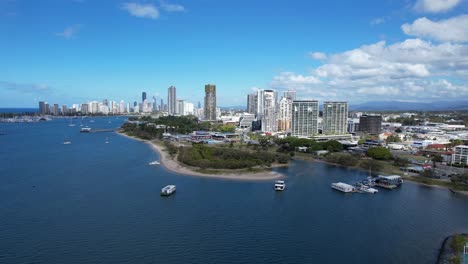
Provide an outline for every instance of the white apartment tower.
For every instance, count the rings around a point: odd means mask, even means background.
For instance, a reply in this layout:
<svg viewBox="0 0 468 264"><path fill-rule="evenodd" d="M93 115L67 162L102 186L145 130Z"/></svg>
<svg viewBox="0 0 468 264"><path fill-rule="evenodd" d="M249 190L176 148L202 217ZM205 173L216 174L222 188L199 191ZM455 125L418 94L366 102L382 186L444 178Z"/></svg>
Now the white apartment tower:
<svg viewBox="0 0 468 264"><path fill-rule="evenodd" d="M347 133L348 104L347 102L324 102L323 109L323 129L322 134L336 134L338 135Z"/></svg>
<svg viewBox="0 0 468 264"><path fill-rule="evenodd" d="M312 100L297 100L292 102L292 136L299 137L310 137L314 135L318 134L318 128L319 106L318 101Z"/></svg>
<svg viewBox="0 0 468 264"><path fill-rule="evenodd" d="M259 90L257 93L257 119L261 120L261 126L263 132L277 132L277 122L276 117L277 111L277 105L276 101L277 95L276 91L272 90Z"/></svg>
<svg viewBox="0 0 468 264"><path fill-rule="evenodd" d="M285 131L290 129L291 128L292 116L292 106L293 100L289 99L291 98L284 97L279 101L278 122L278 131Z"/></svg>

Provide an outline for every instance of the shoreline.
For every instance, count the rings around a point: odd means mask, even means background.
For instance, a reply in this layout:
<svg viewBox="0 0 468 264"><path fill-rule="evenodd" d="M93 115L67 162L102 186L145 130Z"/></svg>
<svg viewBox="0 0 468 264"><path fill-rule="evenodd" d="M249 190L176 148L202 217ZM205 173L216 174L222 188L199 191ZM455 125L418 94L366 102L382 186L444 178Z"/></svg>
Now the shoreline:
<svg viewBox="0 0 468 264"><path fill-rule="evenodd" d="M454 194L465 195L463 196L468 196L468 191L456 190L455 190L451 188L450 187L433 184L429 184L418 181L411 178L412 176L398 174L396 174L400 176L405 180L409 181L412 183L428 187L446 189ZM347 166L340 164L332 163L321 159L309 158L294 157L293 159L308 161L310 161L320 163L324 163L324 164L336 166L346 168L356 169L361 171L365 171L365 169L358 167L353 167Z"/></svg>
<svg viewBox="0 0 468 264"><path fill-rule="evenodd" d="M163 149L163 147L149 140L145 140L130 136L120 132L117 132L119 135L148 144L150 147L160 155L160 164L166 169L170 171L181 175L190 176L212 178L233 180L252 181L277 180L275 179L285 178L286 176L280 173L273 171L254 172L250 172L240 171L239 173L231 172L217 174L203 173L191 170L188 166L182 165L177 161L171 158Z"/></svg>

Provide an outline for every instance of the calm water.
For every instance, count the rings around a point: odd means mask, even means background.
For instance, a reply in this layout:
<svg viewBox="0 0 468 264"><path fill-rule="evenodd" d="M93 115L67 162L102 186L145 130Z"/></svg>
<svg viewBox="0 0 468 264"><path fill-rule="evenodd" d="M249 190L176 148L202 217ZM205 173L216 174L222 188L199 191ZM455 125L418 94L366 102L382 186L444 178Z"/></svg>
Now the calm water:
<svg viewBox="0 0 468 264"><path fill-rule="evenodd" d="M0 263L333 263L433 263L443 238L455 232L468 232L468 198L454 195L444 189L424 187L407 182L399 189L391 191L380 190L376 195L353 194L346 195L330 189L329 184L336 181L350 182L367 176L362 172L315 163L295 161L290 168L280 170L288 175L286 192L275 193L271 182L243 182L200 178L176 175L159 166L149 166L148 162L160 158L147 145L112 133L79 133L79 126L68 128L69 120L55 120L43 123L15 124L1 124L6 134L0 137ZM91 127L106 128L119 126L123 119L96 118L94 123L88 123ZM177 195L164 198L159 196L160 189L167 184L177 184ZM72 145L62 145L64 138L72 140ZM107 137L111 144L104 144Z"/></svg>

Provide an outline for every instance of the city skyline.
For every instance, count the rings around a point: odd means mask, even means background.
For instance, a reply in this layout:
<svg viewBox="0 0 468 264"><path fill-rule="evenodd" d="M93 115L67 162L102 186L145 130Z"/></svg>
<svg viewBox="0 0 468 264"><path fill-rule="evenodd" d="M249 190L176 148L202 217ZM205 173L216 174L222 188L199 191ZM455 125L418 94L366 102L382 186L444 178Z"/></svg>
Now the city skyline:
<svg viewBox="0 0 468 264"><path fill-rule="evenodd" d="M204 94L197 89L207 83L217 83L218 106L237 106L246 104L244 95L260 89L274 89L280 92L291 89L297 90L298 97L322 101L329 100L357 103L382 99L427 102L441 99L452 100L468 95L466 72L468 30L464 26L468 21L468 1L415 0L400 2L384 2L367 1L313 3L308 1L293 1L286 4L273 2L266 9L262 3L208 1L196 4L186 1L115 2L111 1L52 1L28 2L19 0L0 2L0 33L7 41L0 42L0 55L4 62L0 67L0 107L35 107L39 101L59 101L69 105L77 101L91 101L112 94L116 100L139 101L137 91L147 91L149 96L163 97L168 86L176 85L182 100L203 101Z"/></svg>

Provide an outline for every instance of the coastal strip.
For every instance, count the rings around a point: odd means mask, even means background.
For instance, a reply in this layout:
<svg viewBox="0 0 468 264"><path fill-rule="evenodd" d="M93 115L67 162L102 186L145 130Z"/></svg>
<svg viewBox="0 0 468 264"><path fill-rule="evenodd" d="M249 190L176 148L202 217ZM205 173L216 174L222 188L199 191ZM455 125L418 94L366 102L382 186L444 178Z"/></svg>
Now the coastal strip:
<svg viewBox="0 0 468 264"><path fill-rule="evenodd" d="M170 171L182 175L186 175L191 176L213 178L235 180L250 181L254 181L273 180L285 177L283 174L273 171L252 172L244 171L229 172L217 174L202 173L197 171L192 170L187 166L181 164L173 159L164 151L162 146L148 140L145 140L130 136L120 132L117 132L119 135L135 140L148 144L152 149L160 154L160 164L165 168Z"/></svg>

